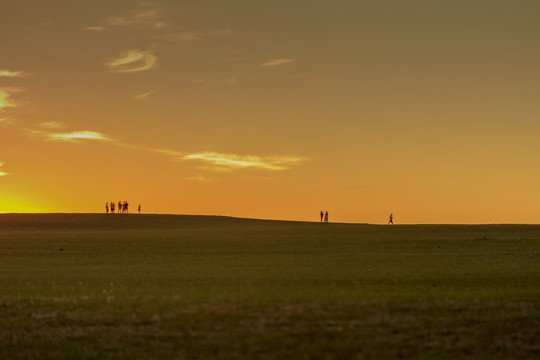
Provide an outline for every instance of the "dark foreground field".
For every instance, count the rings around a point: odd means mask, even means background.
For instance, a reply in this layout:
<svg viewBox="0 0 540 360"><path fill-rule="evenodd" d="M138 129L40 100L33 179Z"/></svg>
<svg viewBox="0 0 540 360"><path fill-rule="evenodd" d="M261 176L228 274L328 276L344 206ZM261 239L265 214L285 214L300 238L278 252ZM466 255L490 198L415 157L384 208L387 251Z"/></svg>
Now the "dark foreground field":
<svg viewBox="0 0 540 360"><path fill-rule="evenodd" d="M540 226L517 225L469 226L384 226L263 221L213 217L143 215L0 215L0 359L387 359L404 358L427 359L535 359L540 357Z"/></svg>

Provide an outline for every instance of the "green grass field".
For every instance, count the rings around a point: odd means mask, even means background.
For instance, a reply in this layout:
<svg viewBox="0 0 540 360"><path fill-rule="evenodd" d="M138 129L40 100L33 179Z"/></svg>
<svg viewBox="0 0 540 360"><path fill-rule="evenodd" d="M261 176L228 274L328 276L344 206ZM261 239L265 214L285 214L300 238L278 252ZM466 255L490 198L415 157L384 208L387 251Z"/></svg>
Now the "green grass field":
<svg viewBox="0 0 540 360"><path fill-rule="evenodd" d="M61 214L19 215L0 215L0 359L402 359L540 359L540 226L525 225L447 226L386 226L268 221L196 216Z"/></svg>

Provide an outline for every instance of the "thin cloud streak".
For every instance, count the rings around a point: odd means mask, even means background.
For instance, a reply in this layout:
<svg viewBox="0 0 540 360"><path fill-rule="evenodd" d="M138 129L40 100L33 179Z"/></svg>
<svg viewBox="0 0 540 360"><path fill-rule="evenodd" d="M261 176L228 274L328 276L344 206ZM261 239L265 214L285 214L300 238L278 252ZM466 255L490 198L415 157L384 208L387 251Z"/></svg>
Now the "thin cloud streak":
<svg viewBox="0 0 540 360"><path fill-rule="evenodd" d="M294 62L297 59L273 59L260 64L259 63L259 67L272 67L287 64Z"/></svg>
<svg viewBox="0 0 540 360"><path fill-rule="evenodd" d="M110 61L104 64L109 68L111 72L125 73L146 71L154 68L158 58L149 51L143 51L139 49L132 49L124 52L117 58Z"/></svg>
<svg viewBox="0 0 540 360"><path fill-rule="evenodd" d="M17 93L25 90L23 89L25 88L11 87L4 87L0 88L0 109L4 108L13 107L17 107L18 105L11 100L10 99L10 98L13 93Z"/></svg>
<svg viewBox="0 0 540 360"><path fill-rule="evenodd" d="M205 182L203 183L213 182L214 180L205 177L201 175L197 176L195 176L186 178L186 180L194 181Z"/></svg>
<svg viewBox="0 0 540 360"><path fill-rule="evenodd" d="M10 118L0 118L0 126L14 123L16 121Z"/></svg>
<svg viewBox="0 0 540 360"><path fill-rule="evenodd" d="M98 132L90 131L75 131L77 132L54 134L48 134L48 137L52 140L63 140L67 141L88 140L113 141L111 139L102 134Z"/></svg>
<svg viewBox="0 0 540 360"><path fill-rule="evenodd" d="M194 41L201 40L201 38L200 34L193 32L183 32L179 33L167 34L161 35L157 35L153 37L156 39L167 41Z"/></svg>
<svg viewBox="0 0 540 360"><path fill-rule="evenodd" d="M218 167L225 168L239 169L242 168L255 168L276 171L289 169L289 165L299 164L303 159L303 158L289 156L277 157L263 157L252 155L245 155L227 154L212 152L201 152L203 153L186 154L180 159L185 160L196 160L210 163Z"/></svg>
<svg viewBox="0 0 540 360"><path fill-rule="evenodd" d="M213 152L187 153L168 149L147 148L125 144L117 144L122 146L155 152L169 157L176 161L197 161L212 165L208 166L198 167L204 170L223 172L227 172L244 168L253 168L274 171L288 170L291 166L299 165L308 159L303 157L291 156L272 156L264 157L253 155L246 155L228 154Z"/></svg>
<svg viewBox="0 0 540 360"><path fill-rule="evenodd" d="M115 26L132 26L134 25L151 27L155 29L159 29L167 27L167 23L163 20L163 16L161 16L160 11L156 9L152 9L148 10L137 10L129 12L127 15L107 18L105 21L108 25Z"/></svg>
<svg viewBox="0 0 540 360"><path fill-rule="evenodd" d="M5 176L9 174L6 172L0 171L0 177L3 176ZM0 162L0 168L5 164L2 162Z"/></svg>
<svg viewBox="0 0 540 360"><path fill-rule="evenodd" d="M218 38L227 37L231 36L232 32L231 30L224 29L222 30L218 30L203 32L183 31L185 32L168 33L157 35L156 34L153 38L158 40L174 42L175 41L182 42L186 42L197 41L209 38Z"/></svg>
<svg viewBox="0 0 540 360"><path fill-rule="evenodd" d="M28 75L25 72L21 71L20 71L1 70L0 71L0 77L22 78L24 78Z"/></svg>
<svg viewBox="0 0 540 360"><path fill-rule="evenodd" d="M295 156L269 156L265 157L254 155L242 155L213 152L187 153L174 150L145 147L116 141L101 133L93 131L77 131L69 133L55 133L38 130L27 130L30 134L44 137L52 141L65 141L78 142L82 140L93 140L109 142L117 146L127 148L143 151L147 151L166 156L175 161L197 161L207 165L198 168L206 170L222 172L229 172L234 170L250 168L272 171L281 171L289 169L292 166L298 165L308 159ZM195 180L202 181L200 177Z"/></svg>
<svg viewBox="0 0 540 360"><path fill-rule="evenodd" d="M184 156L184 153L177 151L173 150L165 149L147 148L139 147L138 148L146 150L165 155L175 158L175 159L180 158Z"/></svg>
<svg viewBox="0 0 540 360"><path fill-rule="evenodd" d="M54 129L61 128L62 126L61 124L57 122L51 121L52 122L48 122L40 123L39 125L44 128Z"/></svg>
<svg viewBox="0 0 540 360"><path fill-rule="evenodd" d="M134 100L143 100L147 98L157 92L157 90L154 90L150 91L134 96Z"/></svg>
<svg viewBox="0 0 540 360"><path fill-rule="evenodd" d="M101 26L89 26L84 29L88 31L93 31L100 32L106 30L106 28Z"/></svg>

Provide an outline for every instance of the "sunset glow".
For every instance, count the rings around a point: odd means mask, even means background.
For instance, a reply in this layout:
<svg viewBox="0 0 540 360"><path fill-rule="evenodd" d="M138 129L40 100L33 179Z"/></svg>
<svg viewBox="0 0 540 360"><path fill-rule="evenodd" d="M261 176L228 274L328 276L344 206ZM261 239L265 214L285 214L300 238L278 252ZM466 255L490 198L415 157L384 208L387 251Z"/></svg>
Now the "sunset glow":
<svg viewBox="0 0 540 360"><path fill-rule="evenodd" d="M183 1L132 1L50 2L27 0L2 7L0 26L4 39L0 67L0 212L103 212L106 201L141 203L146 213L205 214L260 218L317 221L320 210L329 211L330 221L386 223L391 212L396 223L535 223L540 221L540 168L535 164L540 151L539 69L540 3L533 2L431 1L416 1L256 2L245 0L195 2Z"/></svg>

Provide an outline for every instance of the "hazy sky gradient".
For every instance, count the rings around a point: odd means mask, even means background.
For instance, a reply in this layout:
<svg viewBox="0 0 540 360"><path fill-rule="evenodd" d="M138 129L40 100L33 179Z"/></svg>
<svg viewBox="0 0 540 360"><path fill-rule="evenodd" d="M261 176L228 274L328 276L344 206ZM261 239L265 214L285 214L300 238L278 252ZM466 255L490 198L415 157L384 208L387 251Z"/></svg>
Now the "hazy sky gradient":
<svg viewBox="0 0 540 360"><path fill-rule="evenodd" d="M537 223L540 218L540 165L540 105L540 2L485 0L291 1L213 0L187 1L77 1L7 0L1 5L0 28L3 37L0 60L0 212L102 212L106 201L142 203L143 212L222 215L293 220L318 220L319 210L329 211L331 221L385 223L390 212L395 214L395 223Z"/></svg>

